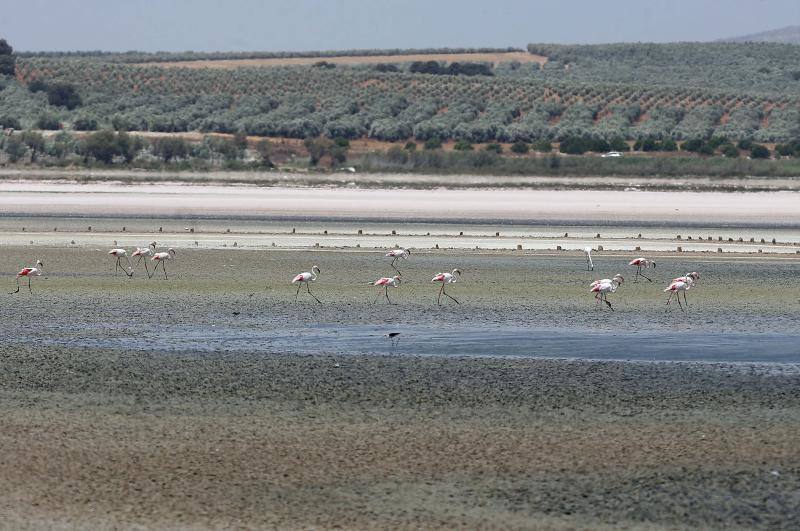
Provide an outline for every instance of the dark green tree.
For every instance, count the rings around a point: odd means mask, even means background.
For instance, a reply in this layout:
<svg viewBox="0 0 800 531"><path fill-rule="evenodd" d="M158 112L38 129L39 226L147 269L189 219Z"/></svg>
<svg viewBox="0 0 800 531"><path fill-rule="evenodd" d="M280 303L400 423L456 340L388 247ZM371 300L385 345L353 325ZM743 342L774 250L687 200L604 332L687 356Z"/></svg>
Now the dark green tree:
<svg viewBox="0 0 800 531"><path fill-rule="evenodd" d="M754 144L751 150L750 157L754 159L769 159L771 155L769 149L762 145L758 144Z"/></svg>
<svg viewBox="0 0 800 531"><path fill-rule="evenodd" d="M114 131L104 130L88 135L84 141L81 150L86 160L90 157L107 164L111 164L114 157L120 154L120 148Z"/></svg>
<svg viewBox="0 0 800 531"><path fill-rule="evenodd" d="M160 158L166 163L170 162L177 159L181 159L186 157L189 151L188 145L184 139L176 137L161 137L152 141L152 151L154 155Z"/></svg>
<svg viewBox="0 0 800 531"><path fill-rule="evenodd" d="M425 150L432 150L441 149L442 145L442 141L437 137L432 137L425 141L424 146Z"/></svg>
<svg viewBox="0 0 800 531"><path fill-rule="evenodd" d="M0 39L0 76L15 76L15 62L16 58L13 52L13 48L9 45L5 39Z"/></svg>
<svg viewBox="0 0 800 531"><path fill-rule="evenodd" d="M529 152L529 146L526 142L518 141L511 145L511 151L516 154L525 154Z"/></svg>
<svg viewBox="0 0 800 531"><path fill-rule="evenodd" d="M37 156L45 149L45 140L41 133L33 131L24 131L22 134L20 139L31 152L30 159L31 163L36 162Z"/></svg>
<svg viewBox="0 0 800 531"><path fill-rule="evenodd" d="M27 148L24 143L18 135L13 135L6 140L4 147L5 151L9 157L9 161L13 163L17 162L25 156L27 152Z"/></svg>
<svg viewBox="0 0 800 531"><path fill-rule="evenodd" d="M454 150L459 151L472 151L473 147L471 143L467 141L463 140L460 140L456 142L454 146Z"/></svg>

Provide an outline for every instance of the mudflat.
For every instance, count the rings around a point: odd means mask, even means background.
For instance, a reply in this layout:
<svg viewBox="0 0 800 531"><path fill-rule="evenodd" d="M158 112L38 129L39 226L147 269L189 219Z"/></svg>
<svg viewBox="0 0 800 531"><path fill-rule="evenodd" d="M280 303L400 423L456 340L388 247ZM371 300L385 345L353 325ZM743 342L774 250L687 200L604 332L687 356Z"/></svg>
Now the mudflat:
<svg viewBox="0 0 800 531"><path fill-rule="evenodd" d="M440 251L417 252L399 265L405 279L388 304L368 281L392 273L388 262L377 251L179 249L176 260L148 281L140 267L131 280L118 273L104 249L4 245L0 263L3 272L42 258L49 278L34 278L33 294L0 295L0 405L1 477L0 512L8 528L424 527L429 528L796 528L800 523L800 366L795 362L769 362L769 338L800 336L796 319L800 295L796 282L800 260L692 254L660 257L653 281L633 283L626 253L595 257L597 271L589 273L580 254ZM497 358L492 330L510 326L520 334L573 334L587 339L573 353L549 360L535 345ZM625 342L636 344L643 330L655 337L684 338L682 363L655 342L643 346L656 361L589 361ZM750 347L763 361L697 363L721 336L762 336L764 342ZM664 282L691 269L703 272L686 311L665 304ZM619 271L629 279L611 299L615 309L594 309L587 282ZM452 353L444 344L409 341L439 330L449 337L476 330L469 357ZM464 271L461 282L447 288L462 303L437 306L433 273L457 267ZM323 271L312 289L322 304L301 293L297 303L290 277L316 263ZM371 327L354 349L353 330Z"/></svg>

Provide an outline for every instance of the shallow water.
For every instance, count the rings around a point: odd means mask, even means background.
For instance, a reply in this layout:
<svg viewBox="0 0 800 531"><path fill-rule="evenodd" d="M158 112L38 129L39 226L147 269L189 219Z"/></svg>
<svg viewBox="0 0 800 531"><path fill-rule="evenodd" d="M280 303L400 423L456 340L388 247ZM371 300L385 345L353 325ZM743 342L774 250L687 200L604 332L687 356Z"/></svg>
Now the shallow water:
<svg viewBox="0 0 800 531"><path fill-rule="evenodd" d="M505 327L469 328L456 326L430 327L409 325L389 326L328 325L310 327L258 330L235 327L182 325L102 339L77 338L67 343L71 346L136 350L138 345L144 350L156 341L163 352L223 353L252 352L299 354L364 354L568 358L643 361L763 362L778 363L800 363L800 334L765 333L761 334L690 332L611 332L570 328L550 329Z"/></svg>

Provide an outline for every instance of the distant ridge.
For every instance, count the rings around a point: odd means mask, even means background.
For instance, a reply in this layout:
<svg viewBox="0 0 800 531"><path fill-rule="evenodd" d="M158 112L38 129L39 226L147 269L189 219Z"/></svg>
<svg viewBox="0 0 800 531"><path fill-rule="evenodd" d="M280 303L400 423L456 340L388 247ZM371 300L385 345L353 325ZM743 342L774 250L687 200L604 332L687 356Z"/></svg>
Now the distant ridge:
<svg viewBox="0 0 800 531"><path fill-rule="evenodd" d="M716 42L731 42L735 43L754 42L764 42L794 44L800 44L800 26L795 25L782 28L742 36L720 39Z"/></svg>

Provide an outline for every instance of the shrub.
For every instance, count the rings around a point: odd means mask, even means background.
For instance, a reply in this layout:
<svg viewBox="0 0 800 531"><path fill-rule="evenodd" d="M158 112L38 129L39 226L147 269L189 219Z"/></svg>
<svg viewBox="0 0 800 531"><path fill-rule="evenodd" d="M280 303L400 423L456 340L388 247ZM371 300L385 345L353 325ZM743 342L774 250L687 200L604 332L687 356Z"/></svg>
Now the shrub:
<svg viewBox="0 0 800 531"><path fill-rule="evenodd" d="M463 140L460 140L454 144L454 150L461 151L472 151L473 147L471 143L467 141Z"/></svg>
<svg viewBox="0 0 800 531"><path fill-rule="evenodd" d="M94 131L98 129L98 124L96 120L92 118L84 117L80 117L75 120L73 124L73 129L80 131Z"/></svg>
<svg viewBox="0 0 800 531"><path fill-rule="evenodd" d="M424 146L425 150L434 150L442 148L442 141L437 137L432 137L425 141Z"/></svg>
<svg viewBox="0 0 800 531"><path fill-rule="evenodd" d="M412 152L417 150L417 145L414 141L410 141L405 144L404 149L407 151L412 151Z"/></svg>
<svg viewBox="0 0 800 531"><path fill-rule="evenodd" d="M739 157L739 151L732 143L727 143L719 147L723 156L730 158L734 158Z"/></svg>
<svg viewBox="0 0 800 531"><path fill-rule="evenodd" d="M21 129L20 123L18 119L10 116L4 115L6 116L0 116L0 128L6 128Z"/></svg>
<svg viewBox="0 0 800 531"><path fill-rule="evenodd" d="M40 115L36 122L35 127L42 130L57 130L61 129L61 125L58 119L51 115L44 114Z"/></svg>
<svg viewBox="0 0 800 531"><path fill-rule="evenodd" d="M485 146L485 151L492 152L497 154L501 154L503 151L503 149L501 145L497 143L490 143Z"/></svg>
<svg viewBox="0 0 800 531"><path fill-rule="evenodd" d="M530 147L526 142L520 141L516 141L518 142L513 143L511 147L511 152L518 154L525 154L529 152Z"/></svg>
<svg viewBox="0 0 800 531"><path fill-rule="evenodd" d="M769 149L764 146L759 144L756 144L752 146L750 157L754 159L768 159L771 155Z"/></svg>

